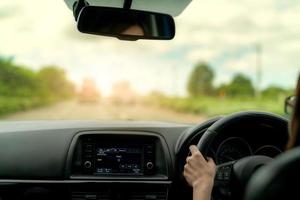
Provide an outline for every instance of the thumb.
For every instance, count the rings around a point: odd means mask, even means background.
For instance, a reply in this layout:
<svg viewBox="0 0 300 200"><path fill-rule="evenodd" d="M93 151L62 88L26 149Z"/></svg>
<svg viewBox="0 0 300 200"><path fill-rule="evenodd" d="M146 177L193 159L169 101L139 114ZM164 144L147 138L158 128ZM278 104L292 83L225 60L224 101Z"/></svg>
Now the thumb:
<svg viewBox="0 0 300 200"><path fill-rule="evenodd" d="M216 166L214 161L210 156L209 158L208 156L207 161L209 165L210 166L215 168Z"/></svg>
<svg viewBox="0 0 300 200"><path fill-rule="evenodd" d="M189 148L191 152L192 155L200 151L199 150L197 147L198 146L193 145L192 144Z"/></svg>

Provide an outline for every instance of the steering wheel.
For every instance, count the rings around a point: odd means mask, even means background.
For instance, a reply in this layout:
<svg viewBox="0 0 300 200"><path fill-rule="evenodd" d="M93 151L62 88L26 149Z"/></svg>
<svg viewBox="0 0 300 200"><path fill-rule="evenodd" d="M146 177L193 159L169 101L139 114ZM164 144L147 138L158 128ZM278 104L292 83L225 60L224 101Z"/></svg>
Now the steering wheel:
<svg viewBox="0 0 300 200"><path fill-rule="evenodd" d="M244 199L249 200L265 200L299 199L299 185L297 184L300 178L299 167L300 169L300 146L289 151L284 153L277 157L273 162L257 171L250 180L247 186Z"/></svg>
<svg viewBox="0 0 300 200"><path fill-rule="evenodd" d="M252 156L248 156L243 158L218 165L217 168L212 196L214 200L221 199L242 199L244 195L245 188L249 180L252 175L257 169L273 160L272 158L265 156L261 156L256 155ZM251 111L249 112L242 112L230 115L221 119L208 128L199 141L197 146L205 158L208 154L209 150L216 139L226 132L225 130L230 127L233 127L241 123L258 124L264 124L272 126L275 126L284 130L287 130L287 120L279 116L268 113L262 112ZM286 134L286 141L288 137Z"/></svg>

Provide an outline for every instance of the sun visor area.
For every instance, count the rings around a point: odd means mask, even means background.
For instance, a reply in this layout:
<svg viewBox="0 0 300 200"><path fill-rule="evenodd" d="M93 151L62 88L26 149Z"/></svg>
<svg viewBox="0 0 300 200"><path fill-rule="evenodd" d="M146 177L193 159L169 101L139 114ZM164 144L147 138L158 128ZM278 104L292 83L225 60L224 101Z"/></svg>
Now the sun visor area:
<svg viewBox="0 0 300 200"><path fill-rule="evenodd" d="M169 14L173 16L177 16L188 6L191 1L192 0L133 0L132 4L132 8L135 9L140 10L144 10L156 12L165 13Z"/></svg>
<svg viewBox="0 0 300 200"><path fill-rule="evenodd" d="M157 12L171 14L169 15L175 16L179 15L189 4L192 0L132 0L132 4L131 8L134 9L139 10L143 10ZM91 5L96 6L115 7L119 7L119 8L123 7L124 0L87 0L87 2ZM76 0L64 0L67 5L71 10L73 6L73 5Z"/></svg>

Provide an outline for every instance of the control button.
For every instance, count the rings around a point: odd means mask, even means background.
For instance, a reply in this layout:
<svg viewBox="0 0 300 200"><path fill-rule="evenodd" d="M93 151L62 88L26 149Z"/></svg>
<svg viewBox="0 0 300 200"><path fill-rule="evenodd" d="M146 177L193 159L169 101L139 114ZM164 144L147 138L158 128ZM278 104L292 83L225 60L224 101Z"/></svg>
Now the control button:
<svg viewBox="0 0 300 200"><path fill-rule="evenodd" d="M222 172L218 172L216 175L216 179L222 181L223 179L223 173Z"/></svg>
<svg viewBox="0 0 300 200"><path fill-rule="evenodd" d="M85 199L90 200L96 200L97 199L97 195L95 194L86 194L85 197Z"/></svg>
<svg viewBox="0 0 300 200"><path fill-rule="evenodd" d="M93 148L94 147L90 144L86 144L85 147L86 150L92 150Z"/></svg>
<svg viewBox="0 0 300 200"><path fill-rule="evenodd" d="M153 146L151 145L147 145L146 148L151 150L152 148L153 150Z"/></svg>
<svg viewBox="0 0 300 200"><path fill-rule="evenodd" d="M157 195L151 195L147 194L146 196L145 194L145 199L148 200L155 200L159 198Z"/></svg>
<svg viewBox="0 0 300 200"><path fill-rule="evenodd" d="M146 153L149 154L153 154L153 150L147 150Z"/></svg>
<svg viewBox="0 0 300 200"><path fill-rule="evenodd" d="M84 164L84 167L88 169L91 168L92 164L90 161L86 161Z"/></svg>
<svg viewBox="0 0 300 200"><path fill-rule="evenodd" d="M92 154L84 154L84 157L87 158L92 158Z"/></svg>
<svg viewBox="0 0 300 200"><path fill-rule="evenodd" d="M87 153L92 153L92 149L85 149L84 152Z"/></svg>
<svg viewBox="0 0 300 200"><path fill-rule="evenodd" d="M152 162L147 162L146 167L149 171L150 170L153 169L154 165Z"/></svg>

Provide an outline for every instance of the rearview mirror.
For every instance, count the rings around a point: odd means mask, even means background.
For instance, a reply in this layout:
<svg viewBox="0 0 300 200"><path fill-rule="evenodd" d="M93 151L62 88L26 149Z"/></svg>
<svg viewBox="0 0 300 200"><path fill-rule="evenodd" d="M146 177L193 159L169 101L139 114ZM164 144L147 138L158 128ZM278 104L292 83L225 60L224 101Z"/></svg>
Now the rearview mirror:
<svg viewBox="0 0 300 200"><path fill-rule="evenodd" d="M290 96L286 98L285 103L285 113L288 115L292 115L296 102L296 96Z"/></svg>
<svg viewBox="0 0 300 200"><path fill-rule="evenodd" d="M175 34L175 24L173 19L170 15L151 12L127 9L106 7L86 6L81 10L77 19L77 27L80 32L84 33L107 36L116 37L120 39L127 40L149 39L168 40L173 38Z"/></svg>

